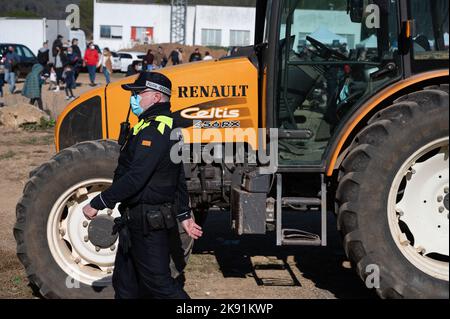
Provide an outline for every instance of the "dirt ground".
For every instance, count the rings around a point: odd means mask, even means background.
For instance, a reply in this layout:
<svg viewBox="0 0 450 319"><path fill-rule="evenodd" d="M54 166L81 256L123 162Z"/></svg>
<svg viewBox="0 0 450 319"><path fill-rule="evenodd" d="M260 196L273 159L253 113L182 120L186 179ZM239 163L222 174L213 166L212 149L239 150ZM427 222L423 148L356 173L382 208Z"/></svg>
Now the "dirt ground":
<svg viewBox="0 0 450 319"><path fill-rule="evenodd" d="M329 232L329 246L325 248L282 248L276 247L274 236L255 236L237 237L230 231L228 214L216 211L211 211L205 225L205 236L197 242L186 272L186 291L194 298L271 299L269 298L295 299L374 298L376 294L367 290L346 260L335 225L334 216L330 215ZM52 157L55 153L52 130L38 131L8 130L0 126L0 215L2 219L0 230L0 298L34 298L22 266L15 255L16 246L12 231L15 221L15 207L20 197L30 171ZM287 219L288 223L295 221L292 226L308 230L319 225L319 215L307 215L295 216L295 213L288 213ZM52 106L52 112L59 113L65 107L64 93L45 92L43 104ZM91 88L84 84L75 91L76 96ZM80 79L85 84L87 77L84 73ZM20 99L19 94L6 99ZM115 80L123 75L114 75ZM98 77L103 82L103 76Z"/></svg>

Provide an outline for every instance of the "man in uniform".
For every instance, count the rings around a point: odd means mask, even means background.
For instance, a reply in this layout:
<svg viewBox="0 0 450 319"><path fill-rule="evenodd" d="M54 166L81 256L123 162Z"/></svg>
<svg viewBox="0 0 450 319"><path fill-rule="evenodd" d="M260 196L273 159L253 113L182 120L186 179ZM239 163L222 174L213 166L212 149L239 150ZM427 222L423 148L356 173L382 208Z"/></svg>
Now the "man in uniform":
<svg viewBox="0 0 450 319"><path fill-rule="evenodd" d="M131 131L126 142L122 149L112 186L92 200L83 210L86 217L91 220L96 217L99 210L112 209L119 203L122 217L116 220L116 231L120 232L118 252L116 258L113 279L113 286L118 299L153 298L158 299L188 299L189 297L178 282L171 277L169 247L169 231L177 226L176 219L180 222L188 235L195 240L202 236L202 230L191 217L183 164L175 164L170 157L171 148L178 142L169 139L174 125L170 110L171 82L167 77L158 73L142 72L134 84L122 85L124 89L132 92L131 105L133 113L139 117L139 122Z"/></svg>

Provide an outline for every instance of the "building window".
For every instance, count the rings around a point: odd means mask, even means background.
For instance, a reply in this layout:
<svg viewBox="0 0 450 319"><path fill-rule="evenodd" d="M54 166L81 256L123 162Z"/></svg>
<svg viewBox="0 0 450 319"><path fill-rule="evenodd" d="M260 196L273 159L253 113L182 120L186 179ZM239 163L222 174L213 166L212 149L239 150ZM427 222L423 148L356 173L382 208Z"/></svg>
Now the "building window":
<svg viewBox="0 0 450 319"><path fill-rule="evenodd" d="M244 30L231 30L230 33L230 46L247 46L251 44L250 41L250 31Z"/></svg>
<svg viewBox="0 0 450 319"><path fill-rule="evenodd" d="M122 39L122 26L107 26L101 25L100 28L100 38L109 39Z"/></svg>
<svg viewBox="0 0 450 319"><path fill-rule="evenodd" d="M222 30L212 29L202 29L202 45L207 46L221 46L222 40Z"/></svg>
<svg viewBox="0 0 450 319"><path fill-rule="evenodd" d="M154 32L153 27L131 27L131 40L135 42L148 44L153 42L153 36Z"/></svg>

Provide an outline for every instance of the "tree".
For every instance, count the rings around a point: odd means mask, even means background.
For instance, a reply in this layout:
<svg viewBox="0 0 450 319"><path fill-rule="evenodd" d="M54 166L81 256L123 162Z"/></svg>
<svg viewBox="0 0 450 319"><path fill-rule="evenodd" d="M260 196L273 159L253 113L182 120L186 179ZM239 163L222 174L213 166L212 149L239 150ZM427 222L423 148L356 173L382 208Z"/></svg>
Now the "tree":
<svg viewBox="0 0 450 319"><path fill-rule="evenodd" d="M93 27L94 5L93 0L81 0L80 3L80 19L81 29L85 31L87 38L92 37L93 31Z"/></svg>

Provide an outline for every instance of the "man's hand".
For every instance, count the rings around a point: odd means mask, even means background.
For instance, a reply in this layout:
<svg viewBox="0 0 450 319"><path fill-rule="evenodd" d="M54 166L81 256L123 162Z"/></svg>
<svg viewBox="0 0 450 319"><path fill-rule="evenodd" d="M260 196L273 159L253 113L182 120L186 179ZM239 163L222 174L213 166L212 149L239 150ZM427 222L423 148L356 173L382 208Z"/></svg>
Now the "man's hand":
<svg viewBox="0 0 450 319"><path fill-rule="evenodd" d="M196 224L192 218L189 219L182 222L182 225L187 234L192 238L196 240L202 237L203 233L202 228L198 225Z"/></svg>
<svg viewBox="0 0 450 319"><path fill-rule="evenodd" d="M98 210L95 209L89 204L83 208L83 212L85 216L88 220L92 220L96 218L98 213Z"/></svg>

